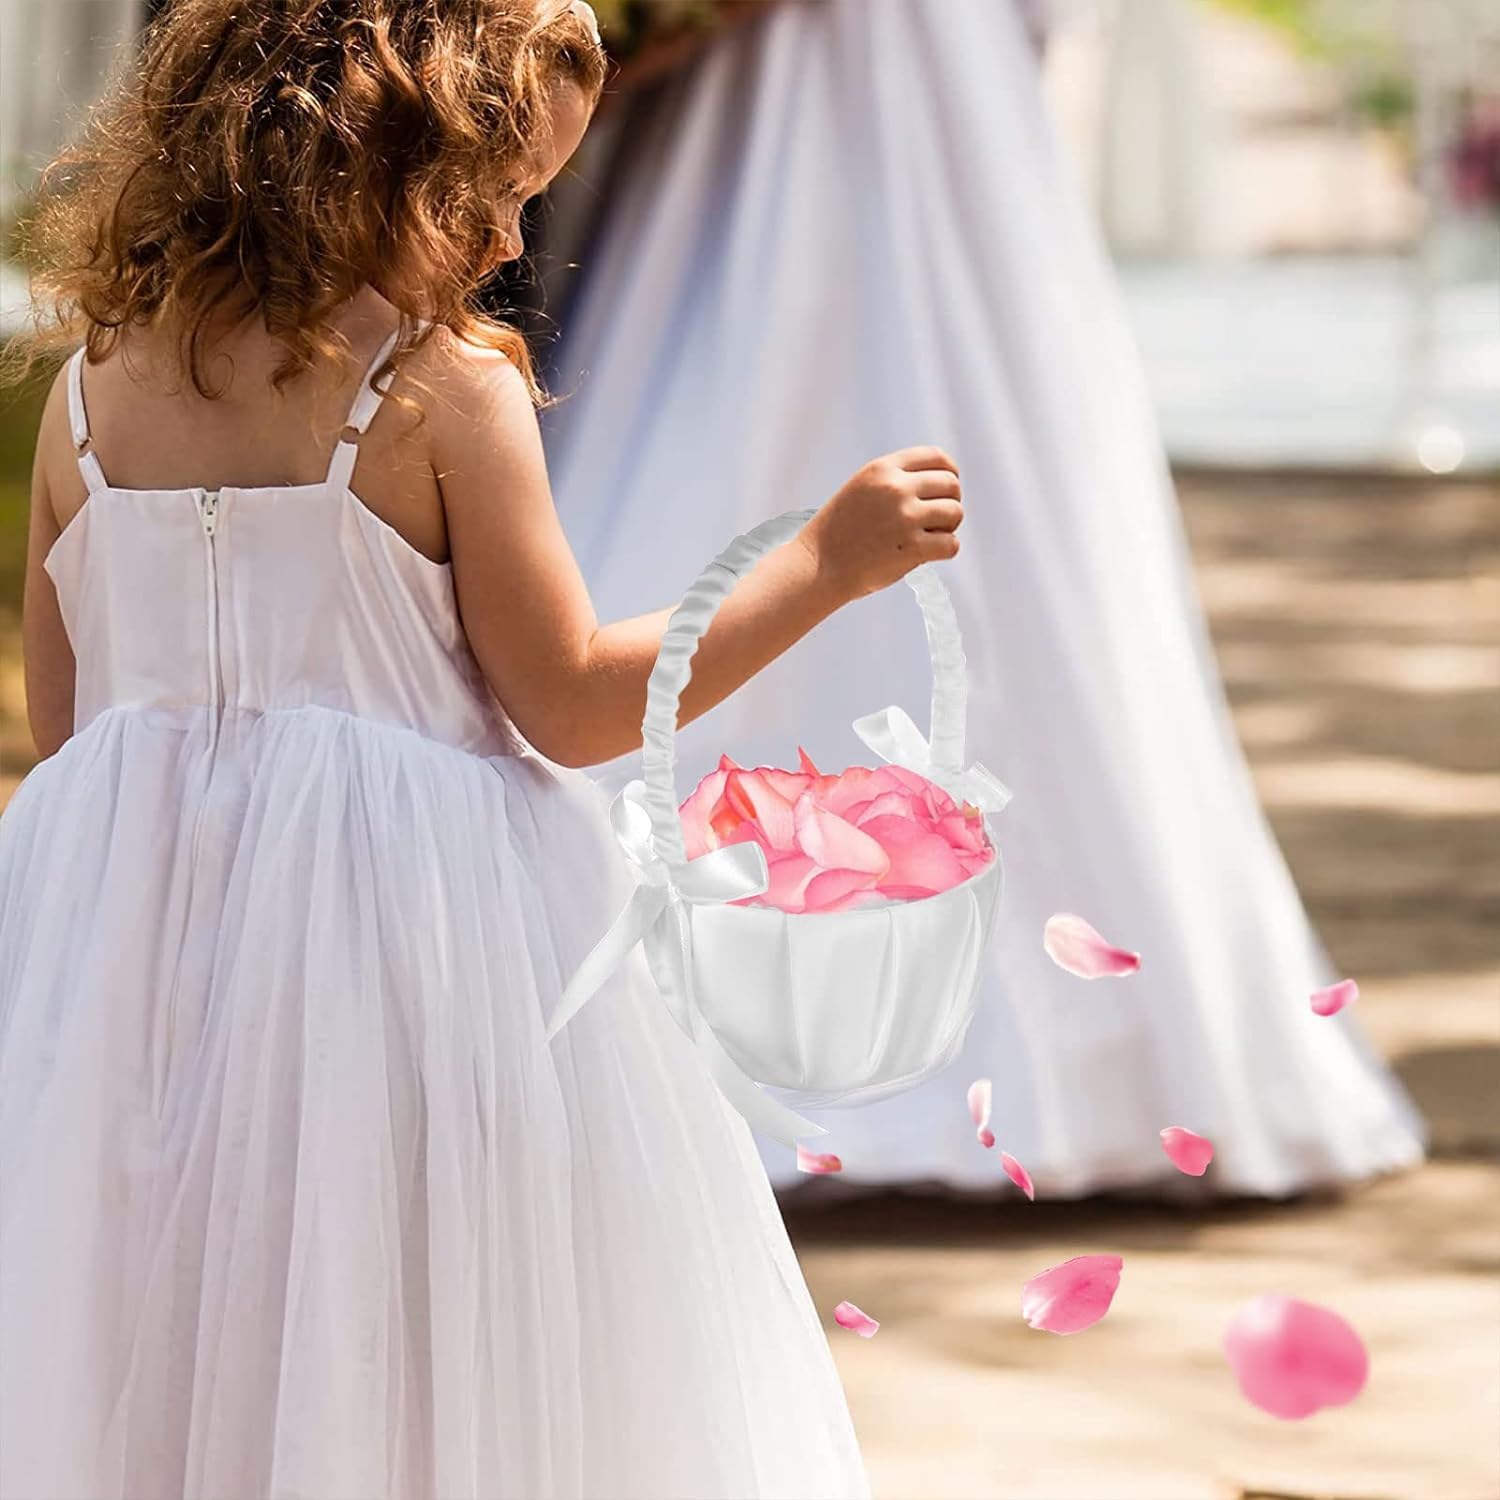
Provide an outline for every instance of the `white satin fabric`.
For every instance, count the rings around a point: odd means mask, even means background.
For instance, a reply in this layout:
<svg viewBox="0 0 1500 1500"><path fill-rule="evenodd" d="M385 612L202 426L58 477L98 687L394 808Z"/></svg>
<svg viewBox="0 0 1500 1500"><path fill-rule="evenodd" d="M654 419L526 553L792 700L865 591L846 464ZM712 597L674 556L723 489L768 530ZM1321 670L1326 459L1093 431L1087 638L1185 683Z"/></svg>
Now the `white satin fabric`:
<svg viewBox="0 0 1500 1500"><path fill-rule="evenodd" d="M1006 862L1006 895L967 1046L945 1074L907 1094L860 1109L812 1111L844 1173L808 1182L780 1143L761 1141L773 1182L825 1191L927 1181L968 1192L1009 1191L964 1109L968 1083L993 1077L996 1136L1051 1196L1148 1183L1272 1195L1418 1161L1422 1125L1349 1016L1314 1018L1307 995L1332 976L1259 808L1226 711L1140 370L1093 231L1075 202L1044 109L1020 12L996 0L832 0L780 6L716 44L696 71L636 106L609 174L588 182L605 196L551 382L572 397L549 414L547 436L561 512L605 619L657 607L680 592L728 539L776 510L820 503L864 460L903 444L941 443L960 461L968 509L961 553L944 575L956 599L970 670L969 748L1016 793L995 831ZM894 589L849 607L679 738L683 793L727 751L743 763L794 764L799 741L828 770L865 758L847 726L872 705L895 701L918 714L929 693L929 663L906 590ZM1044 921L1071 910L1146 957L1136 977L1090 985L1056 969L1041 948ZM1162 1154L1158 1132L1179 1124L1211 1136L1219 1154L1204 1184L1185 1184ZM639 756L602 769L609 786L639 774Z"/></svg>
<svg viewBox="0 0 1500 1500"><path fill-rule="evenodd" d="M222 490L211 540L198 492L117 490L85 462L94 491L47 559L79 663L76 733L22 782L0 820L0 1495L6 1500L334 1500L682 1500L869 1495L828 1345L747 1127L725 1103L636 960L550 1045L544 1027L564 984L631 889L597 786L531 752L482 683L460 629L449 569L422 558L337 480L296 490Z"/></svg>

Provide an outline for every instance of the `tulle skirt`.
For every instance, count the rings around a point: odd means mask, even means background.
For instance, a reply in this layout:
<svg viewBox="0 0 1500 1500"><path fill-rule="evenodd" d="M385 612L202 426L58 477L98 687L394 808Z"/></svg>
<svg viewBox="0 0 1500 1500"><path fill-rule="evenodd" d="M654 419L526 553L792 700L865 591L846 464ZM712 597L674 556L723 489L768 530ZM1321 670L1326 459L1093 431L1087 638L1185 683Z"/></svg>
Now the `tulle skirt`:
<svg viewBox="0 0 1500 1500"><path fill-rule="evenodd" d="M562 984L628 894L600 792L587 777L529 756L483 758L337 711L310 708L225 714L216 738L203 710L109 709L23 780L0 822L0 1488L6 1500L277 1497L281 1500L547 1500L866 1496L869 1491L831 1354L752 1140L660 1005L639 956L549 1046L544 1020Z"/></svg>

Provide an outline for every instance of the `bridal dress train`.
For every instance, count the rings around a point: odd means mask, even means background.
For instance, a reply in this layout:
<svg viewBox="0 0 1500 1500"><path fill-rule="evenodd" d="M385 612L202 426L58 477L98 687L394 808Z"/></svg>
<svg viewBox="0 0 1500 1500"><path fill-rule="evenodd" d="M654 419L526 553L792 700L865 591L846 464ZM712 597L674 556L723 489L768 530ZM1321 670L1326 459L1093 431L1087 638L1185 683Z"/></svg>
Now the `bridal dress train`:
<svg viewBox="0 0 1500 1500"><path fill-rule="evenodd" d="M547 438L560 511L605 619L656 607L686 586L726 539L785 507L817 504L871 456L908 444L938 442L958 459L967 500L962 552L944 575L956 599L971 671L969 748L1016 793L996 828L1008 872L999 929L967 1047L947 1072L907 1094L859 1109L810 1111L845 1166L839 1177L807 1178L779 1142L759 1142L774 1183L816 1194L921 1183L959 1192L1011 1192L963 1107L970 1080L994 1079L994 1132L1049 1196L1130 1187L1274 1195L1363 1177L1420 1160L1423 1125L1350 1016L1312 1017L1307 996L1333 977L1260 809L1228 716L1144 384L1108 271L1050 129L1022 12L1001 0L830 0L779 5L715 43L689 73L643 93L599 139L570 205L577 278L549 381L569 398L548 414ZM848 727L872 703L898 702L924 720L930 668L903 589L852 605L678 738L685 790L726 751L742 763L794 764L799 741L826 770L869 757ZM1132 978L1089 984L1059 971L1042 952L1043 922L1055 911L1075 911L1145 960ZM1210 1135L1219 1155L1202 1184L1174 1173L1157 1136L1169 1124ZM601 769L607 786L636 773L636 756Z"/></svg>
<svg viewBox="0 0 1500 1500"><path fill-rule="evenodd" d="M633 888L597 785L526 747L485 685L460 629L450 569L417 553L349 488L359 447L341 441L322 485L153 491L112 488L92 451L80 460L91 492L46 559L77 659L75 734L22 781L0 821L0 1495L6 1500L625 1500L869 1495L842 1388L749 1129L723 1098L661 1004L638 954L550 1045L544 1032L563 985ZM88 439L80 359L69 382L75 438ZM380 402L367 377L350 424L363 432Z"/></svg>

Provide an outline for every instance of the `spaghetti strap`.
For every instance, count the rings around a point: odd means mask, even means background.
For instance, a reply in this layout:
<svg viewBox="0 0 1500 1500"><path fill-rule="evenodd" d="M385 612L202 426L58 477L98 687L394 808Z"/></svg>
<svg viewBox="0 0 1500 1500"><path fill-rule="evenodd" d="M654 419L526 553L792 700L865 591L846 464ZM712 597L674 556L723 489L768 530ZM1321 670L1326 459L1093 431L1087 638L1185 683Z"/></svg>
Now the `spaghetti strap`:
<svg viewBox="0 0 1500 1500"><path fill-rule="evenodd" d="M345 430L352 430L362 435L367 431L386 392L375 388L374 375L394 349L401 331L399 325L397 330L384 341L365 372L345 425ZM329 488L346 489L350 486L359 451L357 443L342 436L332 456L326 482Z"/></svg>
<svg viewBox="0 0 1500 1500"><path fill-rule="evenodd" d="M93 449L83 393L82 374L87 350L85 345L75 353L68 365L68 402L72 436L79 468L88 490L92 494L108 488L108 484L97 456Z"/></svg>

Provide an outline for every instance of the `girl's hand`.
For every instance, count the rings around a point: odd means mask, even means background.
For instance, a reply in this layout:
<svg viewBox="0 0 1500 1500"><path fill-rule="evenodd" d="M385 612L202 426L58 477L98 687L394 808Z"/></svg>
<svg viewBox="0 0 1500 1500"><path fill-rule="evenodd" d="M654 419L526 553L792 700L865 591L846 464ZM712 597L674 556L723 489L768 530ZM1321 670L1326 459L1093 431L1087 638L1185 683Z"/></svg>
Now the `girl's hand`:
<svg viewBox="0 0 1500 1500"><path fill-rule="evenodd" d="M956 532L963 519L962 495L957 465L943 450L928 445L902 449L866 463L804 526L797 536L814 555L820 575L839 597L848 601L886 588L924 562L954 557L960 548Z"/></svg>

